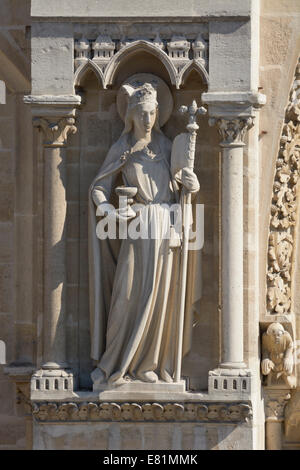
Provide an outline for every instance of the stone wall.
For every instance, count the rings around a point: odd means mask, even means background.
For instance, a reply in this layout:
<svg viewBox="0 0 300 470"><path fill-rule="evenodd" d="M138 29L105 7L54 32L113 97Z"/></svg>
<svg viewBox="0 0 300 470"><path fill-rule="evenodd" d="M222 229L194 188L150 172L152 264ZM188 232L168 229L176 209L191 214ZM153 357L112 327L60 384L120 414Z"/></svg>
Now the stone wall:
<svg viewBox="0 0 300 470"><path fill-rule="evenodd" d="M6 360L8 364L18 359L23 363L32 362L35 330L32 318L33 311L31 294L32 252L31 240L32 226L32 193L34 189L32 172L31 121L28 111L23 104L23 95L30 90L30 16L29 12L30 2L26 0L21 2L4 0L1 4L0 25L0 74L6 85L6 104L0 105L0 266L0 337L6 344ZM16 400L16 386L3 371L3 366L0 366L0 448L11 449L26 447L26 422L23 415L18 416Z"/></svg>

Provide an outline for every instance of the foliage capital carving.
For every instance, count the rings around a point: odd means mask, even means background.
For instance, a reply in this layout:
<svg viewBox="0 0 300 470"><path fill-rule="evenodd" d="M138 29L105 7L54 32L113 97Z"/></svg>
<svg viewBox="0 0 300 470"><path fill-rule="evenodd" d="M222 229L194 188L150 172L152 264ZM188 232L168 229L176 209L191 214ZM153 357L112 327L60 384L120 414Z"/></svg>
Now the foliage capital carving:
<svg viewBox="0 0 300 470"><path fill-rule="evenodd" d="M33 122L35 127L42 129L44 138L43 143L45 147L61 147L65 146L67 142L67 138L70 133L75 134L77 130L75 123L75 118L71 117L68 117L59 119L54 122L44 118L36 118Z"/></svg>
<svg viewBox="0 0 300 470"><path fill-rule="evenodd" d="M254 119L251 117L247 117L243 118L241 117L233 119L227 118L209 118L209 125L212 126L216 125L219 133L222 138L221 146L240 145L244 145L244 141L246 133L254 124Z"/></svg>

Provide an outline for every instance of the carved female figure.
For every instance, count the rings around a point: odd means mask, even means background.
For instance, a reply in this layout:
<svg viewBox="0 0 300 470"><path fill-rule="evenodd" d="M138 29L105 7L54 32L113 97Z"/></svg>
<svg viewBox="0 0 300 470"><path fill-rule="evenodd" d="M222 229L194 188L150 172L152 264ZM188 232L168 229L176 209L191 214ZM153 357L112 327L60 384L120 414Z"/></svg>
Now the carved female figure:
<svg viewBox="0 0 300 470"><path fill-rule="evenodd" d="M90 301L91 318L92 358L99 362L92 374L94 386L108 382L116 385L131 379L154 383L159 380L173 382L174 354L176 346L176 283L178 279L178 248L172 248L170 239L166 236L172 224L172 217L168 207L179 201L179 184L172 177L170 169L171 143L160 129L160 117L168 118L171 96L166 84L156 77L149 75L149 82L139 81L134 77L123 86L120 92L126 98L125 127L121 136L111 148L90 189L89 227ZM128 221L135 217L130 206L117 209L108 204L120 175L126 188L137 188L135 202L140 204L139 217L146 226L148 237L134 239L129 237L122 240L99 240L96 236L96 206L98 215L122 221ZM196 175L190 169L183 169L180 183L190 191L198 192L199 184ZM164 95L160 92L165 105L159 104L158 93L163 87Z"/></svg>

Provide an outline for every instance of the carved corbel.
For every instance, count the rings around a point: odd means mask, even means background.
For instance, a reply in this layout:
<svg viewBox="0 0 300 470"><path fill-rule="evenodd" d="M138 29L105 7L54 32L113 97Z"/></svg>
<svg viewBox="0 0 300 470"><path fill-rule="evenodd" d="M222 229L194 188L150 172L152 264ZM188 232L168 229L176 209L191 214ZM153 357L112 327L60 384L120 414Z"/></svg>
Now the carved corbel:
<svg viewBox="0 0 300 470"><path fill-rule="evenodd" d="M291 336L280 323L272 323L265 332L262 337L262 359L261 366L262 374L268 376L268 385L284 384L289 388L295 388L296 384L295 376L293 374L294 365L293 350L293 341Z"/></svg>

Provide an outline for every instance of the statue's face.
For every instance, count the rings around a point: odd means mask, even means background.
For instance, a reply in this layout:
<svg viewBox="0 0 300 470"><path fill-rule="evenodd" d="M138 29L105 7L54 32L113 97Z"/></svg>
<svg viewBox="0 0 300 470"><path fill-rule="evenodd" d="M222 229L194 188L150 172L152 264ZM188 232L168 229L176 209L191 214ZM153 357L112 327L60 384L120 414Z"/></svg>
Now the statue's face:
<svg viewBox="0 0 300 470"><path fill-rule="evenodd" d="M280 339L283 334L283 331L282 330L278 328L274 328L273 330L272 328L272 333L271 333L276 344L280 343Z"/></svg>
<svg viewBox="0 0 300 470"><path fill-rule="evenodd" d="M134 128L140 132L145 134L150 133L153 127L155 122L157 109L155 103L147 102L137 105L134 110L133 117Z"/></svg>

